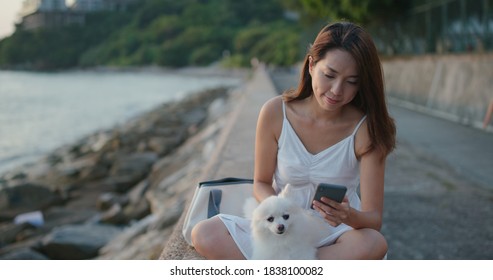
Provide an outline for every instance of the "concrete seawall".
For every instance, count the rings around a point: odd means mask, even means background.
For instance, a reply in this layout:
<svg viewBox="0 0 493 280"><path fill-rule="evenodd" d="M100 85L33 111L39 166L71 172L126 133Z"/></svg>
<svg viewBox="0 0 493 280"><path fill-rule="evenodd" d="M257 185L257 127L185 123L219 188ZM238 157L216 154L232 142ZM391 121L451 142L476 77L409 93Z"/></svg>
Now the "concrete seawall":
<svg viewBox="0 0 493 280"><path fill-rule="evenodd" d="M482 124L488 104L493 98L493 54L470 55L461 55L426 56L407 58L396 58L383 61L383 65L385 76L386 90L389 97L389 102L394 103L451 120L479 128Z"/></svg>

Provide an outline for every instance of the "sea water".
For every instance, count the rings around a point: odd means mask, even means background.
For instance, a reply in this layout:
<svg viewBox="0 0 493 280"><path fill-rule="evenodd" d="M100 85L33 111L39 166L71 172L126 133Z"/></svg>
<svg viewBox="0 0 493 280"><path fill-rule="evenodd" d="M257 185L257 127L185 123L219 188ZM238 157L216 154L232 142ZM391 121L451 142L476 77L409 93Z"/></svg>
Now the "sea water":
<svg viewBox="0 0 493 280"><path fill-rule="evenodd" d="M170 100L180 99L191 93L208 88L223 85L233 86L239 83L239 79L222 77L204 77L181 75L158 71L138 72L78 71L70 72L48 73L6 71L0 71L0 175L12 168L34 160L61 146L72 142L97 130L110 128Z"/></svg>

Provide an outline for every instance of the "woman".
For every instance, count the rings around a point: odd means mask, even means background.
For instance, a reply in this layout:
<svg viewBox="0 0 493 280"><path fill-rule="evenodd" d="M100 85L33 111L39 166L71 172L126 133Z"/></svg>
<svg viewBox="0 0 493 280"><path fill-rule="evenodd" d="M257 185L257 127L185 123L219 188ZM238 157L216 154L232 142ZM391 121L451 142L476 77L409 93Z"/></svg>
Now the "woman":
<svg viewBox="0 0 493 280"><path fill-rule="evenodd" d="M382 69L375 46L370 36L361 27L344 22L328 25L321 30L305 58L298 88L270 100L262 107L257 124L255 151L254 194L258 202L280 192L287 193L307 209L312 205L326 223L327 234L320 242L317 257L321 259L382 259L388 250L386 240L379 231L382 223L385 161L387 156L395 147L395 126L393 120L389 117L385 102ZM248 220L226 215L219 215L196 225L192 233L192 240L197 251L208 259L242 259L251 257ZM341 204L323 197L321 202L311 200L317 185L323 182L348 186L348 193ZM361 199L356 192L360 186Z"/></svg>
<svg viewBox="0 0 493 280"><path fill-rule="evenodd" d="M486 129L493 115L493 98L489 103L483 122L483 129Z"/></svg>

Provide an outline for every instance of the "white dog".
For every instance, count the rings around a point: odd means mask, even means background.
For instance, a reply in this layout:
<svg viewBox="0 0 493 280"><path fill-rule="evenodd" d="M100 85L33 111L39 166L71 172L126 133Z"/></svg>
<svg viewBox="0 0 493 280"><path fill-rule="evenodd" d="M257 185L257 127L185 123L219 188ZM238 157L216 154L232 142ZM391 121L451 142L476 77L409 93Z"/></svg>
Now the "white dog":
<svg viewBox="0 0 493 280"><path fill-rule="evenodd" d="M292 201L288 199L277 196L271 196L260 203L255 209L252 214L251 229L252 227L253 252L252 259L316 259L317 245L319 236L322 232L319 219L311 215L308 211L303 209ZM251 206L252 202L248 202L249 206L245 205L245 209Z"/></svg>

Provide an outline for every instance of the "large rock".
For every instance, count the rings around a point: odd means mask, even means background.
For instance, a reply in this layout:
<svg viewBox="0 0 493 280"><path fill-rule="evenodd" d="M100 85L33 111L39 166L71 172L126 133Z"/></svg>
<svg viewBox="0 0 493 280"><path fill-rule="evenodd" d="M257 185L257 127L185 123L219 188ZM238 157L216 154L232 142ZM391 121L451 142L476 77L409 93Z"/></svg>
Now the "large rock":
<svg viewBox="0 0 493 280"><path fill-rule="evenodd" d="M24 248L19 250L13 251L3 255L0 255L0 260L48 260L49 258L39 252L36 251L29 248Z"/></svg>
<svg viewBox="0 0 493 280"><path fill-rule="evenodd" d="M117 255L131 247L132 241L142 235L146 233L149 226L154 223L157 219L156 215L151 214L137 222L133 224L124 230L117 236L113 239L106 245L100 249L99 256L100 259L117 259Z"/></svg>
<svg viewBox="0 0 493 280"><path fill-rule="evenodd" d="M93 209L72 209L61 207L53 207L43 212L44 216L44 225L39 229L45 229L50 231L54 228L64 225L69 224L81 224L95 216L97 213L97 211Z"/></svg>
<svg viewBox="0 0 493 280"><path fill-rule="evenodd" d="M140 174L143 173L147 174L147 173L155 162L158 160L158 156L154 153L136 153L138 154L124 155L117 158L110 172L110 174L114 176L117 175L126 175L136 173Z"/></svg>
<svg viewBox="0 0 493 280"><path fill-rule="evenodd" d="M110 192L106 192L101 194L98 198L96 206L98 210L103 211L105 211L109 209L115 204L123 205L123 206L127 204L129 200L127 195L125 194L121 194Z"/></svg>
<svg viewBox="0 0 493 280"><path fill-rule="evenodd" d="M113 226L94 224L88 224L86 225L71 225L58 228L44 238L40 247L40 251L50 258L53 259L88 259L96 257L100 248L107 244L114 237L122 231L118 228Z"/></svg>
<svg viewBox="0 0 493 280"><path fill-rule="evenodd" d="M60 202L60 198L58 194L52 191L46 186L35 183L27 182L5 188L0 190L0 208L1 216L6 216L12 217L25 212L33 212L31 211L41 210Z"/></svg>
<svg viewBox="0 0 493 280"><path fill-rule="evenodd" d="M6 245L14 242L18 239L17 236L23 231L32 227L30 224L26 223L17 224L13 224L7 223L9 224L0 224L0 248Z"/></svg>
<svg viewBox="0 0 493 280"><path fill-rule="evenodd" d="M158 160L157 154L153 153L136 153L138 154L124 155L117 158L110 171L110 175L116 184L116 191L121 192L126 192L147 176L151 169L153 164Z"/></svg>

